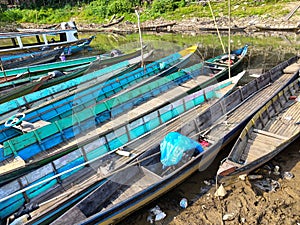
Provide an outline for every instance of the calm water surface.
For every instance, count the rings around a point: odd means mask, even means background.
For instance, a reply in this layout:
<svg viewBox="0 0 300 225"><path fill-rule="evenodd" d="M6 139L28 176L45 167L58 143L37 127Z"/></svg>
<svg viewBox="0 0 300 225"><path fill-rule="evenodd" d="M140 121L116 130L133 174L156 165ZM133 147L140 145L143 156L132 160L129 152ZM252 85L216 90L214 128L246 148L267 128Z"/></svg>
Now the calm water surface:
<svg viewBox="0 0 300 225"><path fill-rule="evenodd" d="M243 67L247 72L247 76L242 79L244 83L251 79L248 74L256 74L263 73L279 63L297 54L300 55L300 36L293 33L273 34L262 34L251 35L245 34L232 35L230 38L230 49L237 49L248 43L249 47L248 54L244 61ZM214 177L220 161L229 153L230 145L225 149L223 149L209 168L205 171L195 173L183 183L158 199L146 205L141 209L132 214L119 223L119 225L132 224L148 224L147 219L150 209L157 205L167 214L167 218L155 224L168 224L181 210L179 206L179 202L183 197L187 198L190 204L197 200L205 191L204 180L210 180ZM149 49L155 49L155 54L147 61L152 61L178 51L184 48L199 43L201 56L194 58L192 62L199 62L206 58L213 57L222 53L223 49L218 37L213 34L209 34L197 36L174 34L143 34L143 43L147 43ZM87 37L91 35L96 35L96 39L91 43L92 51L84 54L100 54L114 49L118 49L125 52L129 50L140 46L139 38L138 34L134 34L125 36L114 34L101 34L81 33L80 37ZM223 35L222 38L226 51L228 48L228 36Z"/></svg>

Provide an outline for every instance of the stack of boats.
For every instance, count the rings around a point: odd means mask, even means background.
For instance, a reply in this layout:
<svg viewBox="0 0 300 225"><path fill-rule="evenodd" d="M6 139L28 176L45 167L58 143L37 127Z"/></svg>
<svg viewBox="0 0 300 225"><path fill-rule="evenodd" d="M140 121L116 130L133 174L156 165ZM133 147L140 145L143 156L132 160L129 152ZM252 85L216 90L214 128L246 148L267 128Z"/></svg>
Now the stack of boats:
<svg viewBox="0 0 300 225"><path fill-rule="evenodd" d="M145 58L154 53L150 50L140 55L141 49L115 56L105 55L5 70L1 72L0 119L0 218L3 224L108 224L116 222L181 182L198 169L203 170L209 165L221 149L238 135L245 125L247 132L243 131L238 141L243 145L237 147L224 163L219 175L235 174L260 164L247 162L247 156L254 162L260 159L258 153L253 153L257 158L253 158L251 148L243 146L257 145L263 134L277 140L273 150L268 148L267 159L271 158L297 137L299 130L297 123L290 124L290 134L276 133L276 125L269 124L273 117L281 115L280 110L290 108L292 115L298 105L295 101L298 95L299 58L296 56L282 63L241 87L236 87L245 72L237 73L247 53L248 46L190 65L191 59L200 49L195 45L140 67ZM252 121L250 125L246 125L248 121Z"/></svg>

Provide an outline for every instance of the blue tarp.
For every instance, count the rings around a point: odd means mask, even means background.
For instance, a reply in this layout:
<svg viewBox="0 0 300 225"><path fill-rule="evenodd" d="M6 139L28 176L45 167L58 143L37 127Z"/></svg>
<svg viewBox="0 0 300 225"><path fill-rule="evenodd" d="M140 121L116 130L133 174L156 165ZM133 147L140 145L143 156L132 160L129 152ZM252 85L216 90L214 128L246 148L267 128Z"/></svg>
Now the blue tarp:
<svg viewBox="0 0 300 225"><path fill-rule="evenodd" d="M160 144L161 158L161 163L165 166L170 166L175 165L181 160L184 153L190 150L194 150L199 152L199 153L203 151L203 149L201 145L197 142L177 132L169 132L165 137Z"/></svg>

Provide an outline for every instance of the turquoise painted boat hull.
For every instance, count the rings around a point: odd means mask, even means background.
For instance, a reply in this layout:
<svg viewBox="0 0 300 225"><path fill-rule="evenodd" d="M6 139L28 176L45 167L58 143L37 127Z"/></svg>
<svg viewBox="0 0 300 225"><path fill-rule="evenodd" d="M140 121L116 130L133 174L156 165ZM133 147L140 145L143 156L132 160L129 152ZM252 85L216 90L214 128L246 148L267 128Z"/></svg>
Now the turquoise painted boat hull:
<svg viewBox="0 0 300 225"><path fill-rule="evenodd" d="M71 115L74 111L79 112L80 107L84 108L91 107L91 105L101 101L108 97L110 97L123 89L136 84L146 78L154 76L161 71L160 76L171 73L172 71L177 70L180 65L184 64L191 55L189 54L184 58L182 54L176 53L171 55L150 64L146 66L146 73L144 68L140 68L127 74L117 77L119 78L103 79L104 83L99 83L90 85L86 85L87 89L80 90L80 89L73 94L62 98L57 101L52 100L50 105L48 104L44 107L40 107L35 111L30 110L26 117L26 121L33 122L39 120L43 120L53 122L57 120ZM40 98L48 92L46 91L34 93L29 96L25 96L19 99L2 104L0 108L0 111L7 109L6 111L19 108L25 97L27 104L30 103L29 97L32 99ZM18 132L4 127L3 121L0 126L1 133L0 134L0 143L17 135L18 135ZM164 68L160 68L161 62L165 62L168 64ZM76 84L80 85L82 80L81 78ZM68 82L63 84L64 88L70 82ZM88 76L92 78L94 76L86 75L84 77ZM74 104L78 105L74 110ZM53 113L54 108L57 113ZM6 112L2 112L3 115Z"/></svg>
<svg viewBox="0 0 300 225"><path fill-rule="evenodd" d="M31 180L32 184L39 184L26 192L26 196L30 199L45 193L50 189L58 185L58 182L65 182L71 177L76 175L76 173L84 168L83 163L90 162L96 160L104 154L114 150L119 146L116 141L121 141L123 145L156 129L164 123L173 119L188 111L197 107L207 101L224 97L226 93L221 96L217 93L220 89L225 88L232 84L232 88L227 93L236 85L241 76L238 78L234 78L204 89L156 109L141 117L127 123L117 129L104 134L86 142L78 144L77 149L65 155L49 164L44 166L37 170L25 175L26 180ZM96 182L83 192L80 193L61 206L56 208L51 216L48 214L42 216L35 224L38 224L53 217L57 217L57 213L66 209L77 202L101 184ZM0 203L0 219L15 211L25 203L24 195L18 194L8 200ZM5 188L12 186L16 186L18 180L16 180L5 186ZM51 179L56 173L65 173L55 179ZM121 130L127 130L130 135L120 132ZM35 166L33 162L31 169L34 169ZM12 190L11 193L13 193L17 190Z"/></svg>

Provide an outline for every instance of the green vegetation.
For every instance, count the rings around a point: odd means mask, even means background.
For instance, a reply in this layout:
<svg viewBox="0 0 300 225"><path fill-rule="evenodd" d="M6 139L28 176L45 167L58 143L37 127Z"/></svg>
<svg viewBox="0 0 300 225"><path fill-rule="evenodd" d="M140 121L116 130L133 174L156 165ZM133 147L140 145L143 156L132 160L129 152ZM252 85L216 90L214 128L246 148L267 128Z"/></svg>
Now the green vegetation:
<svg viewBox="0 0 300 225"><path fill-rule="evenodd" d="M160 17L171 20L181 20L182 18L199 17L211 17L211 13L208 4L199 3L198 1L176 0L94 0L76 1L72 0L68 1L44 1L40 0L30 5L21 5L17 8L10 9L5 6L0 6L0 22L10 22L15 21L20 23L24 22L39 23L57 23L70 20L72 18L81 23L102 23L106 22L114 15L119 16L124 15L126 20L136 22L135 9L139 8L141 12L141 21L158 18ZM244 17L254 15L264 15L272 17L285 15L288 11L284 9L283 4L289 2L298 2L295 0L231 0L231 15L234 17ZM212 1L211 4L216 17L228 15L228 0L221 0L219 1Z"/></svg>

